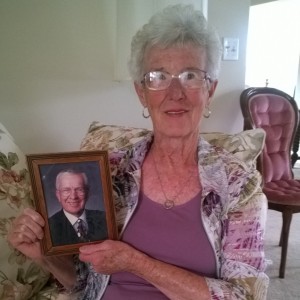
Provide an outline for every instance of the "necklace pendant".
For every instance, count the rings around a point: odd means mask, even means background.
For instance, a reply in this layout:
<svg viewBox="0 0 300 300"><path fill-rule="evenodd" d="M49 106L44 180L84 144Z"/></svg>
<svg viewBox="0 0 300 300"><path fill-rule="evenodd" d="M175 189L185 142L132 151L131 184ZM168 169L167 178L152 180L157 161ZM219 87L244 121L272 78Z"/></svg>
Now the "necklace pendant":
<svg viewBox="0 0 300 300"><path fill-rule="evenodd" d="M163 205L165 209L169 209L173 208L175 204L174 201L167 199L163 204Z"/></svg>

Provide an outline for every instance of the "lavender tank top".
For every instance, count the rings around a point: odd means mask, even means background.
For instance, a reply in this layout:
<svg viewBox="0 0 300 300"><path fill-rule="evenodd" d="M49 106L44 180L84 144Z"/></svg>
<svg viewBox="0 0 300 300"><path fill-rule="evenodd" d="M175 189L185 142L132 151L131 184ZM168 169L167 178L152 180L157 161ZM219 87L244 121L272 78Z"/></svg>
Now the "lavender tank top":
<svg viewBox="0 0 300 300"><path fill-rule="evenodd" d="M156 203L143 194L140 195L139 204L123 235L122 240L127 243L132 245L137 249L161 261L172 264L203 276L216 278L216 264L214 252L203 227L200 211L200 193L186 203L181 205L175 206L171 209L167 210L160 204ZM164 295L158 289L139 277L127 272L121 272L112 275L108 286L102 299L105 300L115 300L119 299L126 300L140 299L147 300L164 300L169 299Z"/></svg>

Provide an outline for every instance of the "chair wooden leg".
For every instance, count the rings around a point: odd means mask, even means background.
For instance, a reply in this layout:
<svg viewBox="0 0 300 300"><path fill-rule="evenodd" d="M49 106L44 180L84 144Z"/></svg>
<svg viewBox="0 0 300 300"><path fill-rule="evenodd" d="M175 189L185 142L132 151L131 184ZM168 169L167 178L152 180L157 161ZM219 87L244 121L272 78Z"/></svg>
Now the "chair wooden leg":
<svg viewBox="0 0 300 300"><path fill-rule="evenodd" d="M292 168L293 168L296 162L299 158L297 154L298 153L293 153L291 156L291 162Z"/></svg>
<svg viewBox="0 0 300 300"><path fill-rule="evenodd" d="M280 248L282 245L283 233L284 229L284 225L282 224L281 232L280 237L279 244ZM283 218L283 213L282 215L282 220Z"/></svg>
<svg viewBox="0 0 300 300"><path fill-rule="evenodd" d="M279 278L284 278L285 274L285 270L287 254L288 242L290 226L292 218L292 212L290 211L285 211L283 212L282 213L283 221L281 234L280 243L282 247L281 254L281 259L279 273Z"/></svg>

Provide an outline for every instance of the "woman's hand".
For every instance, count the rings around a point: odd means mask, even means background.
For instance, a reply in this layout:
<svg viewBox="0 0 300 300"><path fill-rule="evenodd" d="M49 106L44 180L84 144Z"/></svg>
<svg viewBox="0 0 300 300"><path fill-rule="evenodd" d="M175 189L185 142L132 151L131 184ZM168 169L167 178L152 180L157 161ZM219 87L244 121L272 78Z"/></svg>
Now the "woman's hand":
<svg viewBox="0 0 300 300"><path fill-rule="evenodd" d="M98 244L88 245L80 247L80 253L79 257L82 261L90 263L93 267L95 271L100 273L109 275L117 272L126 271L130 271L134 262L135 256L139 252L127 244L123 242L117 241L107 240Z"/></svg>
<svg viewBox="0 0 300 300"><path fill-rule="evenodd" d="M41 251L40 241L44 236L44 230L45 222L42 216L34 210L30 208L26 208L21 215L14 220L11 228L8 234L7 240L13 247L37 263L46 270L52 273L57 280L67 289L72 289L76 282L76 272L72 255L57 256L49 257L44 256Z"/></svg>
<svg viewBox="0 0 300 300"><path fill-rule="evenodd" d="M142 278L155 286L170 299L174 300L183 299L211 299L210 294L205 279L198 275L177 267L154 259L137 250L124 242L118 241L107 240L98 244L88 245L80 247L80 253L79 258L83 261L91 264L94 270L100 273L109 275L118 272L130 272Z"/></svg>
<svg viewBox="0 0 300 300"><path fill-rule="evenodd" d="M26 208L21 215L16 218L13 222L12 226L8 233L7 239L10 244L16 249L22 253L26 256L34 260L40 260L43 256L41 252L40 241L44 235L43 229L45 222L41 215L34 210L30 208Z"/></svg>

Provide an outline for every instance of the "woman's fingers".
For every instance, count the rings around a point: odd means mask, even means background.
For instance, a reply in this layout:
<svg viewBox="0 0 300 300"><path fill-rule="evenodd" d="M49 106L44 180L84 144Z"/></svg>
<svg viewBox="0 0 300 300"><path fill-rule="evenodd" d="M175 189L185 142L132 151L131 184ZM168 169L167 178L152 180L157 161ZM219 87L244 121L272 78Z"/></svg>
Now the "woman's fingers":
<svg viewBox="0 0 300 300"><path fill-rule="evenodd" d="M33 243L39 240L39 239L44 236L40 233L39 233L39 229L33 229L38 232L37 235L31 228L36 226L33 223L30 229L29 225L30 227L29 223L28 225L18 223L14 225L12 230L11 231L11 235L18 244L21 243L25 242L26 243Z"/></svg>
<svg viewBox="0 0 300 300"><path fill-rule="evenodd" d="M38 224L42 227L46 226L45 225L45 222L42 216L37 212L31 208L25 208L23 212L23 214L28 216L31 217L31 218L34 222Z"/></svg>
<svg viewBox="0 0 300 300"><path fill-rule="evenodd" d="M23 213L14 220L11 228L9 232L8 239L13 246L17 246L22 243L33 243L43 238L44 234L43 231L43 227L45 223L42 217L38 213L31 209L25 209Z"/></svg>
<svg viewBox="0 0 300 300"><path fill-rule="evenodd" d="M43 227L45 223L41 215L32 209L28 208L23 211L23 213L14 220L10 229L8 233L7 240L14 248L18 250L26 256L33 259L41 259L42 255L39 241L43 238L44 234L43 231Z"/></svg>
<svg viewBox="0 0 300 300"><path fill-rule="evenodd" d="M105 250L107 249L107 245L106 247L105 242L101 243L95 244L79 247L81 248L79 249L81 254L89 255L94 253L95 252L103 250Z"/></svg>
<svg viewBox="0 0 300 300"><path fill-rule="evenodd" d="M83 261L90 263L96 271L102 273L106 274L110 274L121 271L125 271L130 265L132 257L136 250L135 250L127 244L119 241L107 240L99 244L87 245L79 248L80 252L79 258Z"/></svg>

